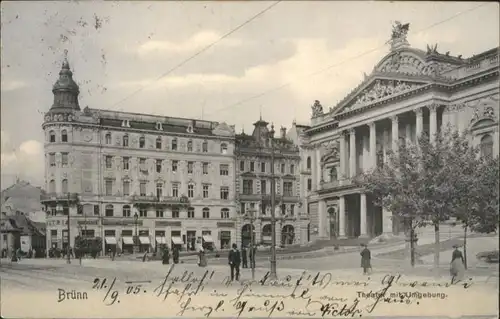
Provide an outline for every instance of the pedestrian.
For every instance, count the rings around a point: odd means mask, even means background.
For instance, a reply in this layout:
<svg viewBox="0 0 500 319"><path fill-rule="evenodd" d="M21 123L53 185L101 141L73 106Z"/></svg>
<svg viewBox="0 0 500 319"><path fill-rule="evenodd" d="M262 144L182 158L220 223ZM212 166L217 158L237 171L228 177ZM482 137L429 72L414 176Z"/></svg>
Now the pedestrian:
<svg viewBox="0 0 500 319"><path fill-rule="evenodd" d="M241 250L242 264L242 268L248 268L247 253L246 247L244 246L243 245Z"/></svg>
<svg viewBox="0 0 500 319"><path fill-rule="evenodd" d="M206 267L207 265L207 260L204 249L203 247L200 247L198 255L198 265L201 267Z"/></svg>
<svg viewBox="0 0 500 319"><path fill-rule="evenodd" d="M365 275L369 273L369 269L371 271L372 268L371 263L371 253L366 244L362 244L361 246L365 248L360 252L361 258L361 266L363 269L363 274L365 274Z"/></svg>
<svg viewBox="0 0 500 319"><path fill-rule="evenodd" d="M176 246L174 246L173 251L173 261L175 264L179 263L179 248Z"/></svg>
<svg viewBox="0 0 500 319"><path fill-rule="evenodd" d="M256 248L255 246L251 244L249 248L249 252L250 266L251 268L255 268L256 263L255 262Z"/></svg>
<svg viewBox="0 0 500 319"><path fill-rule="evenodd" d="M456 282L462 280L464 276L465 270L465 265L464 258L462 252L458 249L458 245L453 245L454 250L452 254L452 259L450 265L450 274L452 278L452 282Z"/></svg>
<svg viewBox="0 0 500 319"><path fill-rule="evenodd" d="M240 271L239 267L240 267L241 260L241 256L240 252L237 248L237 244L233 244L232 246L232 250L229 251L228 259L230 267L231 276L231 280L232 282L235 278L237 282L239 279Z"/></svg>
<svg viewBox="0 0 500 319"><path fill-rule="evenodd" d="M170 254L168 247L169 246L165 246L163 250L162 259L162 264L169 264Z"/></svg>

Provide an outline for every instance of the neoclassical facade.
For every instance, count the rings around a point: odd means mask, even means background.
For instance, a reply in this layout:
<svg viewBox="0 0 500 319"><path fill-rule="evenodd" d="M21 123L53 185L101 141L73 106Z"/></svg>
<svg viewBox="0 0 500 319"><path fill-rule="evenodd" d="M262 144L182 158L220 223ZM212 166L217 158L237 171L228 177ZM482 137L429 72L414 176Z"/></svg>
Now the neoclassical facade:
<svg viewBox="0 0 500 319"><path fill-rule="evenodd" d="M236 240L235 224L234 153L234 128L224 123L85 108L81 110L78 103L79 87L73 80L69 65L66 59L53 88L54 103L45 116L43 126L45 134L45 174L47 195L41 200L47 209L47 247L65 247L69 243L74 246L74 236L80 235L91 238L102 237L104 251L114 246L129 251L135 244L142 250L154 248L159 244L178 245L184 249L192 249L196 243L211 243L218 249L229 246ZM70 214L70 235L67 234L67 215Z"/></svg>
<svg viewBox="0 0 500 319"><path fill-rule="evenodd" d="M338 237L371 237L384 233L400 233L403 229L401 222L391 213L373 205L372 198L351 181L359 173L369 170L384 162L388 150L397 148L398 141L415 142L417 136L425 132L432 136L448 123L460 129L470 129L474 142L481 145L482 153L499 154L499 134L498 130L499 112L499 49L495 48L466 59L459 56L438 52L437 46L428 46L426 51L411 47L406 38L410 25L396 24L391 39L391 50L374 68L369 76L339 103L328 110L324 110L320 102L316 101L312 107L311 126L301 134L299 144L302 149L302 169L304 173L305 205L311 220L311 239Z"/></svg>
<svg viewBox="0 0 500 319"><path fill-rule="evenodd" d="M254 123L254 129L251 135L243 133L236 135L235 142L236 178L236 189L239 212L237 221L238 239L238 244L247 245L251 242L251 235L252 223L250 218L255 218L253 224L255 243L267 245L271 244L272 239L271 210L271 186L273 182L272 165L272 154L274 146L275 205L276 228L276 241L277 245L285 246L293 244L302 244L307 242L307 231L308 219L301 206L300 195L300 159L298 147L287 136L286 128L282 127L279 136L275 137L274 126L269 130L267 122L261 119Z"/></svg>

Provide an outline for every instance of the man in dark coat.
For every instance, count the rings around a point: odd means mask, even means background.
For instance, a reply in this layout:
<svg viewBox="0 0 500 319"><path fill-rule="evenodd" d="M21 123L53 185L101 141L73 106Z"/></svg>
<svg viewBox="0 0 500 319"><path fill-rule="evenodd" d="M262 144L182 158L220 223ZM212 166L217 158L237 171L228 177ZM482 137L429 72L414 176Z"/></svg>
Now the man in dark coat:
<svg viewBox="0 0 500 319"><path fill-rule="evenodd" d="M240 269L239 269L241 261L241 256L240 252L237 248L237 244L233 244L228 256L228 260L230 267L231 277L231 281L232 281L236 278L237 282L239 279Z"/></svg>
<svg viewBox="0 0 500 319"><path fill-rule="evenodd" d="M368 270L372 268L371 265L371 253L370 251L365 244L362 244L362 247L364 247L361 252L360 254L361 256L361 266L363 269L363 274L368 274Z"/></svg>
<svg viewBox="0 0 500 319"><path fill-rule="evenodd" d="M179 249L176 245L173 249L173 261L175 264L179 263Z"/></svg>
<svg viewBox="0 0 500 319"><path fill-rule="evenodd" d="M169 264L170 254L169 250L167 246L165 246L165 248L163 250L162 260L162 264Z"/></svg>
<svg viewBox="0 0 500 319"><path fill-rule="evenodd" d="M244 246L242 246L241 254L242 260L242 268L248 268L247 253L246 247Z"/></svg>
<svg viewBox="0 0 500 319"><path fill-rule="evenodd" d="M252 245L250 245L249 250L250 267L253 268L255 268L256 263L255 262L256 251L256 247Z"/></svg>

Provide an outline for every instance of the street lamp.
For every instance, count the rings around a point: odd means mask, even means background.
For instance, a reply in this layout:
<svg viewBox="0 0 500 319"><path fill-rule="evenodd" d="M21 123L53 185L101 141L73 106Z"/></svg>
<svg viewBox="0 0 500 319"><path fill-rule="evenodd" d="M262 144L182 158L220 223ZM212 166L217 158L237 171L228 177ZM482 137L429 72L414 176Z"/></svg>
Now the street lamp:
<svg viewBox="0 0 500 319"><path fill-rule="evenodd" d="M67 232L68 236L67 247L67 264L71 264L70 255L71 248L70 243L70 194L68 191L67 196L67 205L68 209L67 224Z"/></svg>
<svg viewBox="0 0 500 319"><path fill-rule="evenodd" d="M270 272L270 280L277 280L276 249L276 226L275 203L275 182L276 184L274 169L275 162L274 145L274 125L271 125L271 131L269 132L270 136L271 156L271 208L272 244L271 249Z"/></svg>
<svg viewBox="0 0 500 319"><path fill-rule="evenodd" d="M137 211L134 215L135 234L135 239L134 244L135 252L139 251L138 250L137 244L138 240L138 226L137 228L138 220L138 216Z"/></svg>
<svg viewBox="0 0 500 319"><path fill-rule="evenodd" d="M258 210L248 210L248 215L246 215L246 218L250 220L250 228L251 242L250 251L252 258L252 260L250 260L251 266L252 276L252 280L255 280L255 255L256 249L253 247L255 246L254 239L254 227L255 215L254 213Z"/></svg>

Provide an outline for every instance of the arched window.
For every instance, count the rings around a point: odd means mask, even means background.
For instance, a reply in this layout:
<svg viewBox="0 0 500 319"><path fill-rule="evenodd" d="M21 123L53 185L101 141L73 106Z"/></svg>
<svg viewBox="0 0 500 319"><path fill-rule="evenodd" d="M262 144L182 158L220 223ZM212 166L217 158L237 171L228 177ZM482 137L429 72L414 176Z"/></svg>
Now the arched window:
<svg viewBox="0 0 500 319"><path fill-rule="evenodd" d="M175 138L173 139L172 140L171 145L171 149L173 150L177 150L177 139Z"/></svg>
<svg viewBox="0 0 500 319"><path fill-rule="evenodd" d="M230 218L229 209L227 208L222 208L221 211L221 219L228 219Z"/></svg>
<svg viewBox="0 0 500 319"><path fill-rule="evenodd" d="M222 145L221 143L221 152L222 154L226 154L227 152L227 144L223 143Z"/></svg>
<svg viewBox="0 0 500 319"><path fill-rule="evenodd" d="M307 157L307 163L306 163L308 171L310 168L311 170L311 157Z"/></svg>
<svg viewBox="0 0 500 319"><path fill-rule="evenodd" d="M112 217L114 214L113 205L109 204L107 206L106 204L105 211L105 216L108 217Z"/></svg>
<svg viewBox="0 0 500 319"><path fill-rule="evenodd" d="M206 219L210 218L210 212L208 207L204 207L206 208L203 208L202 212L203 214L203 218Z"/></svg>
<svg viewBox="0 0 500 319"><path fill-rule="evenodd" d="M49 185L49 193L55 193L56 191L56 185L55 180L50 180Z"/></svg>
<svg viewBox="0 0 500 319"><path fill-rule="evenodd" d="M49 141L52 143L56 142L56 136L54 131L50 131L49 134Z"/></svg>
<svg viewBox="0 0 500 319"><path fill-rule="evenodd" d="M129 139L128 135L124 135L122 139L122 143L124 147L128 147L129 143Z"/></svg>
<svg viewBox="0 0 500 319"><path fill-rule="evenodd" d="M107 144L111 144L111 133L107 133L105 136L105 143Z"/></svg>
<svg viewBox="0 0 500 319"><path fill-rule="evenodd" d="M329 173L330 181L336 181L338 176L337 175L337 171L336 167L331 167Z"/></svg>
<svg viewBox="0 0 500 319"><path fill-rule="evenodd" d="M493 156L493 139L491 135L487 134L481 138L480 144L480 148L481 156L484 157L489 157Z"/></svg>
<svg viewBox="0 0 500 319"><path fill-rule="evenodd" d="M61 142L68 142L68 137L67 132L66 130L62 130L61 133Z"/></svg>
<svg viewBox="0 0 500 319"><path fill-rule="evenodd" d="M188 210L188 216L186 217L190 218L194 218L195 216L195 209L193 207L189 207Z"/></svg>
<svg viewBox="0 0 500 319"><path fill-rule="evenodd" d="M131 209L129 205L125 205L124 207L123 205L123 217L130 217L131 215Z"/></svg>
<svg viewBox="0 0 500 319"><path fill-rule="evenodd" d="M188 196L189 198L193 198L194 196L194 184L189 184L188 187Z"/></svg>
<svg viewBox="0 0 500 319"><path fill-rule="evenodd" d="M68 193L68 181L67 179L63 179L62 182L62 193Z"/></svg>
<svg viewBox="0 0 500 319"><path fill-rule="evenodd" d="M156 142L156 149L161 149L162 147L162 141L161 137L157 137Z"/></svg>
<svg viewBox="0 0 500 319"><path fill-rule="evenodd" d="M187 150L188 152L192 152L193 150L193 143L190 139L187 144Z"/></svg>
<svg viewBox="0 0 500 319"><path fill-rule="evenodd" d="M145 137L141 136L143 137L140 137L139 142L139 146L140 148L144 148L145 146Z"/></svg>
<svg viewBox="0 0 500 319"><path fill-rule="evenodd" d="M202 145L202 152L208 152L208 142L206 141L204 141Z"/></svg>

